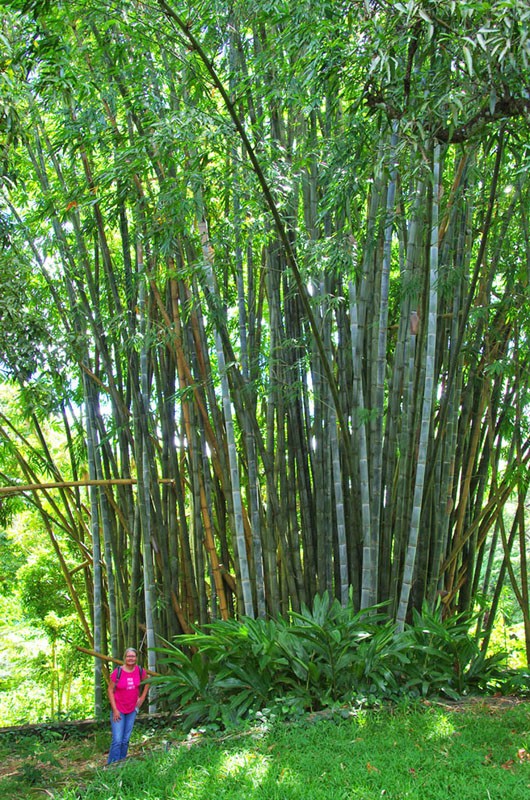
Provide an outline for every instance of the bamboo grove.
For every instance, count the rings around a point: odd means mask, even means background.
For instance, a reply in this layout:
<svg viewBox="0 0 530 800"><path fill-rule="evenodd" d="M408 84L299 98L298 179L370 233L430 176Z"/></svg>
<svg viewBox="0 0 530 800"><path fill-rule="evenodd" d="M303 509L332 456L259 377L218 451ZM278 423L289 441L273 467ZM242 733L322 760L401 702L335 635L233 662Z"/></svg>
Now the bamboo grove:
<svg viewBox="0 0 530 800"><path fill-rule="evenodd" d="M448 611L467 609L486 597L490 625L503 585L511 578L528 620L525 511L528 481L528 354L530 251L528 6L522 2L367 2L270 0L196 3L80 0L53 2L4 2L0 88L2 316L0 348L3 380L16 387L18 417L2 408L0 470L3 493L3 519L26 502L39 511L91 648L116 655L145 631L147 646L218 617L280 615L327 590L345 603L350 593L358 609L384 602L400 626L412 607L441 598ZM59 459L46 432L51 420L65 443Z"/></svg>

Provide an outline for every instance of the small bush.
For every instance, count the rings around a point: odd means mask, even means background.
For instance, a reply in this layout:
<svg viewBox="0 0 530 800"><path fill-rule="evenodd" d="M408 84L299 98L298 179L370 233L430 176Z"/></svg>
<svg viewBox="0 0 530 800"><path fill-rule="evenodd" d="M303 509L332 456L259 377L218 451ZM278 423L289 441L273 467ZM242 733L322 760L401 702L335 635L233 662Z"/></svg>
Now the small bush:
<svg viewBox="0 0 530 800"><path fill-rule="evenodd" d="M489 657L480 649L480 640L471 632L474 626L475 618L469 614L456 614L443 618L440 606L432 611L425 605L421 613L414 609L412 623L407 629L404 635L408 643L409 662L406 668L404 677L405 687L424 697L442 694L454 699L466 694L487 692L495 682L502 681L505 670L506 653L500 651Z"/></svg>

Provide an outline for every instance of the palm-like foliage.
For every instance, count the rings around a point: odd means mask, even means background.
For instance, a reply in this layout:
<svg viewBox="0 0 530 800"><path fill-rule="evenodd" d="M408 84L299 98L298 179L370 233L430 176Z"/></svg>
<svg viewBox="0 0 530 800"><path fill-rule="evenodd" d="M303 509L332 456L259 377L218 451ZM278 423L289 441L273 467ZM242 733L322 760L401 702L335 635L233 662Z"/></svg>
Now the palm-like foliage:
<svg viewBox="0 0 530 800"><path fill-rule="evenodd" d="M325 593L316 599L312 610L306 607L291 616L291 624L282 619L268 621L251 619L220 621L190 636L180 636L157 652L168 673L154 680L170 707L181 711L186 726L210 722L229 724L265 708L277 707L290 714L333 706L443 695L453 697L497 687L508 674L501 669L504 653L485 659L470 628L470 620L462 615L442 621L441 612L417 614L414 621L404 632L396 632L394 623L379 609L356 613L351 602L345 607Z"/></svg>
<svg viewBox="0 0 530 800"><path fill-rule="evenodd" d="M433 611L425 605L421 613L415 610L412 623L407 628L404 638L407 642L408 662L405 683L406 688L424 696L440 694L455 698L467 693L485 692L497 682L507 678L506 663L506 654L502 652L487 656L480 647L480 638L473 633L476 622L476 618L466 613L456 614L443 619L440 606Z"/></svg>
<svg viewBox="0 0 530 800"><path fill-rule="evenodd" d="M392 625L386 616L375 614L373 608L355 612L352 600L345 606L330 598L328 592L315 598L312 610L305 606L300 613L291 613L292 624L290 631L295 640L291 660L293 671L306 686L313 703L321 706L344 699L352 691L366 691L385 658L385 649L392 639Z"/></svg>
<svg viewBox="0 0 530 800"><path fill-rule="evenodd" d="M282 692L282 680L288 662L284 655L287 625L282 621L245 618L239 622L234 620L220 621L206 626L205 630L177 637L174 642L158 649L160 664L170 674L152 679L171 708L181 708L188 727L200 721L221 719L226 722L245 715L252 709L256 710L265 706L275 691Z"/></svg>

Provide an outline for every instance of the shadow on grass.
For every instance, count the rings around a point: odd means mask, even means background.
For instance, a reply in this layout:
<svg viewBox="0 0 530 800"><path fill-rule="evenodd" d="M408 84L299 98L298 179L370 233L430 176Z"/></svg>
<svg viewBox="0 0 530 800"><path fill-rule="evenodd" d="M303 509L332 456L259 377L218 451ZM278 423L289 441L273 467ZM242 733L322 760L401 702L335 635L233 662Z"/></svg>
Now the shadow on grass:
<svg viewBox="0 0 530 800"><path fill-rule="evenodd" d="M530 722L526 705L496 713L484 708L460 714L435 707L417 712L391 714L387 712L365 713L347 719L308 721L294 725L279 725L271 730L213 738L205 736L193 742L171 744L167 750L159 749L141 759L131 759L113 768L99 770L88 787L80 785L54 797L63 800L139 800L240 800L373 800L382 798L394 800L446 800L451 797L464 797L468 800L503 797L513 800L528 800L530 788Z"/></svg>

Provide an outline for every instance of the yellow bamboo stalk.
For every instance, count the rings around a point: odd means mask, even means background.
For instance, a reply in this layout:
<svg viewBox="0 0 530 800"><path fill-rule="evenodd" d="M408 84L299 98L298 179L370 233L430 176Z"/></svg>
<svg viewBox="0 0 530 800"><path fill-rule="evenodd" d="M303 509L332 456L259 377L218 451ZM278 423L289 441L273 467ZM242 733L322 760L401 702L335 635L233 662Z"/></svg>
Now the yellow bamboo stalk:
<svg viewBox="0 0 530 800"><path fill-rule="evenodd" d="M135 485L138 479L132 478L116 478L114 479L92 479L72 481L61 481L42 483L26 484L7 486L0 486L0 495L16 494L27 491L36 491L57 488L120 485ZM162 483L173 484L175 480L167 478L159 478L157 482Z"/></svg>

